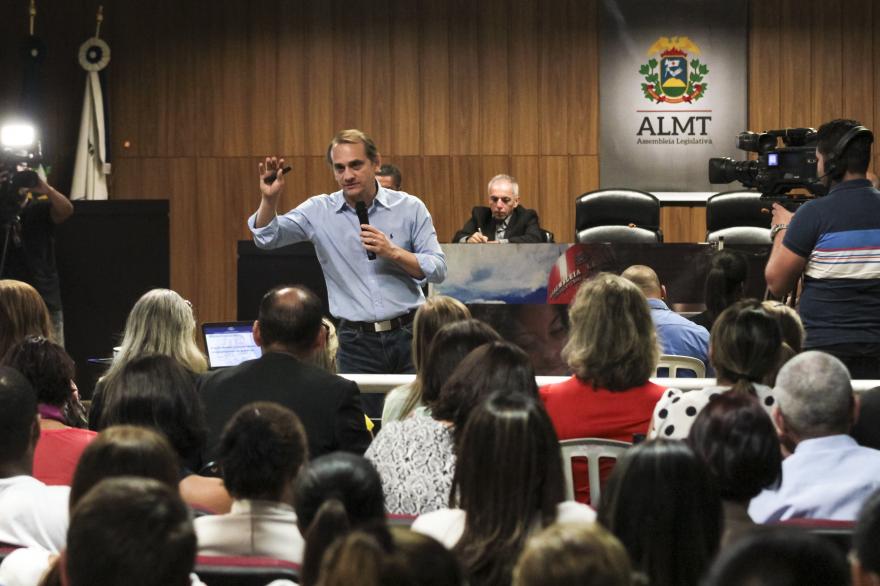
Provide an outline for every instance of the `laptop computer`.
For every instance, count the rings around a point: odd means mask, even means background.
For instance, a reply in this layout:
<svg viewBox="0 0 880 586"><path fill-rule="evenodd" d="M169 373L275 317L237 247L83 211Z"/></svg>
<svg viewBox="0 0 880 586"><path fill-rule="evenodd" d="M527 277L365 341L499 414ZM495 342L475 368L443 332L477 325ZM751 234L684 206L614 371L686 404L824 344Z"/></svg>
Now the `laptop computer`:
<svg viewBox="0 0 880 586"><path fill-rule="evenodd" d="M210 369L239 365L243 361L261 357L261 348L255 344L252 334L253 322L242 321L228 322L205 323L201 326Z"/></svg>

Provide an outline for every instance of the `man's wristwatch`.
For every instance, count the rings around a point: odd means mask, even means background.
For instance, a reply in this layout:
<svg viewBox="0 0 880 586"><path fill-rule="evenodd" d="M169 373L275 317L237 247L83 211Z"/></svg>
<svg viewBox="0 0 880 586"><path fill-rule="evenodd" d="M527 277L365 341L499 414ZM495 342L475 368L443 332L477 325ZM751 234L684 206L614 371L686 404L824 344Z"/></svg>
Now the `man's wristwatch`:
<svg viewBox="0 0 880 586"><path fill-rule="evenodd" d="M775 238L780 231L788 228L788 224L776 224L771 227L770 234L771 243Z"/></svg>

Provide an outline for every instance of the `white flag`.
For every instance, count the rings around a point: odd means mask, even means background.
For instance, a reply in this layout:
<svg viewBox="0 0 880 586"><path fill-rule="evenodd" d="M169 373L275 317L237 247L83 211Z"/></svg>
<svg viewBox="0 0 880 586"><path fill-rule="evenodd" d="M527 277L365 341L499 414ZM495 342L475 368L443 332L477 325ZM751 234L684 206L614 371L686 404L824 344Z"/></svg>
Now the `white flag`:
<svg viewBox="0 0 880 586"><path fill-rule="evenodd" d="M110 173L110 164L106 162L106 153L103 99L98 72L87 72L85 93L71 193L71 199L107 199L108 193L106 175Z"/></svg>

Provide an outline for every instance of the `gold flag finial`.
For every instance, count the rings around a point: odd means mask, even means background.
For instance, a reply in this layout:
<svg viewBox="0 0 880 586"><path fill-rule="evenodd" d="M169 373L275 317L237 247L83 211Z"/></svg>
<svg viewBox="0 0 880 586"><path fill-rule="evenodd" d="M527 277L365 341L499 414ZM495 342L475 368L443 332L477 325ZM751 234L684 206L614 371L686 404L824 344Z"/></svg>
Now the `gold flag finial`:
<svg viewBox="0 0 880 586"><path fill-rule="evenodd" d="M103 5L99 5L96 17L96 28L95 37L98 38L100 37L100 30L104 19L103 10Z"/></svg>
<svg viewBox="0 0 880 586"><path fill-rule="evenodd" d="M30 36L34 35L35 20L36 14L36 0L30 0L29 9L29 32Z"/></svg>

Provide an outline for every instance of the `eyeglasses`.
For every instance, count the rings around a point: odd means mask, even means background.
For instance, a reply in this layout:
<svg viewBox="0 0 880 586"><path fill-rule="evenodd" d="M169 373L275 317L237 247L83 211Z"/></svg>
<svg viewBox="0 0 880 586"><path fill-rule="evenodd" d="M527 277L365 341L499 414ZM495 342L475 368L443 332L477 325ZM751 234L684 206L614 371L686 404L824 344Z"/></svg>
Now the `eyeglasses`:
<svg viewBox="0 0 880 586"><path fill-rule="evenodd" d="M504 197L494 196L490 196L489 199L493 204L498 203L499 200L503 202L506 205L510 204L513 198L505 196Z"/></svg>

